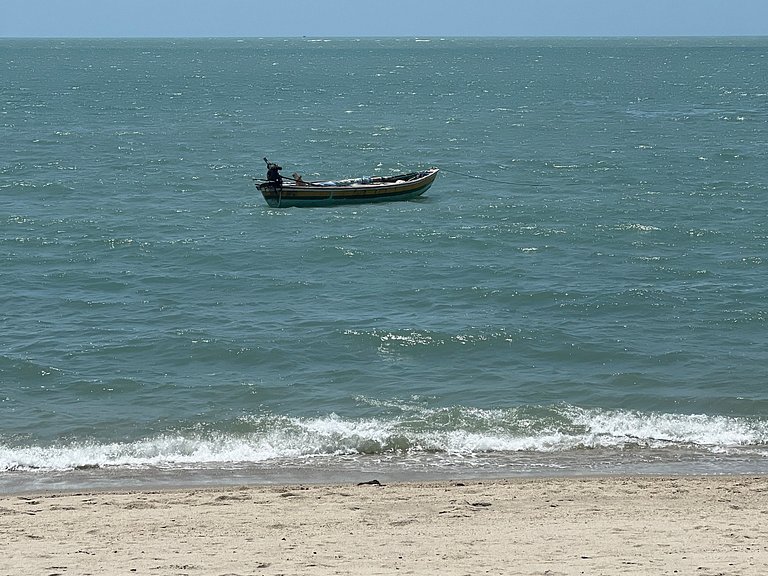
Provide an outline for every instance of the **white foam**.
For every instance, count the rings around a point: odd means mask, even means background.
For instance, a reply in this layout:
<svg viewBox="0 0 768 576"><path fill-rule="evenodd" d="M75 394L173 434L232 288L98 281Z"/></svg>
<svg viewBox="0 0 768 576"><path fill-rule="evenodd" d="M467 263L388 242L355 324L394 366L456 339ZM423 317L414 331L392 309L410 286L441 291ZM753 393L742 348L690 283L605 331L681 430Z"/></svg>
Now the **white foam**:
<svg viewBox="0 0 768 576"><path fill-rule="evenodd" d="M247 433L166 434L124 443L77 442L57 445L12 447L0 444L0 470L66 470L86 466L112 467L173 466L191 467L221 463L260 463L272 460L300 460L313 457L366 454L413 456L432 454L459 456L518 452L563 453L595 448L658 448L675 447L720 453L746 448L765 451L768 440L768 423L760 420L697 414L642 413L633 411L588 409L565 405L546 408L515 408L490 410L466 407L426 408L415 398L409 402L369 402L395 415L375 418L346 418L333 414L311 418L263 417L245 420L255 430Z"/></svg>

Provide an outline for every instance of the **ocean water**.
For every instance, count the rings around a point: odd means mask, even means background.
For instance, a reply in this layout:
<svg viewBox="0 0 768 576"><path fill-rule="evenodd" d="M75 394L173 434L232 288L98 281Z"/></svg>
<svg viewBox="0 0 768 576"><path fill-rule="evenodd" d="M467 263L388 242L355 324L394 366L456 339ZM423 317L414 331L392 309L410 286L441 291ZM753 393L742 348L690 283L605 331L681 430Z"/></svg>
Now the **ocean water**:
<svg viewBox="0 0 768 576"><path fill-rule="evenodd" d="M0 40L0 490L203 482L269 482L620 473L767 473L768 462L768 39L349 39ZM269 209L252 183L265 172L264 156L311 180L386 174L437 166L442 172L424 198L409 202L307 209Z"/></svg>

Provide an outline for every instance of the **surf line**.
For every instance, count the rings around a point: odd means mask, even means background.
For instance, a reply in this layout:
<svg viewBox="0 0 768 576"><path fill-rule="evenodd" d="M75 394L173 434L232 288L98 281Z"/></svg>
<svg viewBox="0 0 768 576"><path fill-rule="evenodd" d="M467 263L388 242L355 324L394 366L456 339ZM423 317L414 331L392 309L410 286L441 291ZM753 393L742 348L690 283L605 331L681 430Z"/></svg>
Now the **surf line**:
<svg viewBox="0 0 768 576"><path fill-rule="evenodd" d="M548 184L521 182L514 182L498 180L463 172L458 171L442 167L439 167L441 171L447 172L469 178L500 184L510 185L514 186L519 185L541 187L545 187L549 186Z"/></svg>

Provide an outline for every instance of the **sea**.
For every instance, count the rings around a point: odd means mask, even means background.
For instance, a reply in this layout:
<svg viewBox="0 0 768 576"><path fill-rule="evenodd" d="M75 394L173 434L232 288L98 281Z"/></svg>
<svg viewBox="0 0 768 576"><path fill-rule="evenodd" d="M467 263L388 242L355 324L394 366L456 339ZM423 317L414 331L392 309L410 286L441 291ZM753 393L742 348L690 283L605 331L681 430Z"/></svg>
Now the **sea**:
<svg viewBox="0 0 768 576"><path fill-rule="evenodd" d="M118 488L644 474L767 474L768 460L768 38L352 38L0 39L0 492ZM390 175L437 166L441 171L431 190L415 201L316 208L269 208L254 184L266 175L265 157L307 180Z"/></svg>

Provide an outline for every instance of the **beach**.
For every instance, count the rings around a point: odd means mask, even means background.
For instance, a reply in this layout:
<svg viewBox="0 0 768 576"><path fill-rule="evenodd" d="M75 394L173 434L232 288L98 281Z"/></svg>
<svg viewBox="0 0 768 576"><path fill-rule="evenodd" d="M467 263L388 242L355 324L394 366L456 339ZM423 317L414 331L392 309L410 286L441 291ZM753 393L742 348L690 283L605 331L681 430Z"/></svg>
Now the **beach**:
<svg viewBox="0 0 768 576"><path fill-rule="evenodd" d="M582 477L415 483L327 485L257 486L149 491L15 494L0 497L0 538L4 542L0 573L10 575L118 574L263 575L294 574L528 574L532 575L609 574L657 574L737 575L764 574L768 565L768 478L760 476L706 476L654 477Z"/></svg>

